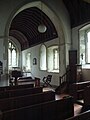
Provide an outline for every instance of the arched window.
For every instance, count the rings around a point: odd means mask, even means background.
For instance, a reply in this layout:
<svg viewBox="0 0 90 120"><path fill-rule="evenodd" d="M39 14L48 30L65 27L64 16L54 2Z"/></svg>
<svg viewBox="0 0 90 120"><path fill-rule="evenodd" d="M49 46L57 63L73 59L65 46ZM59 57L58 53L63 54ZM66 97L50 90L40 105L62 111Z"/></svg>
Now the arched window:
<svg viewBox="0 0 90 120"><path fill-rule="evenodd" d="M85 26L79 30L79 36L80 38L79 37L80 41L80 63L83 64L90 64L90 25L87 25Z"/></svg>
<svg viewBox="0 0 90 120"><path fill-rule="evenodd" d="M54 71L55 70L59 70L59 53L58 48L54 48L56 49L53 49L53 64L54 62L53 66Z"/></svg>
<svg viewBox="0 0 90 120"><path fill-rule="evenodd" d="M41 45L40 50L40 70L47 70L49 72L57 72L58 74L59 70L59 49L58 45L54 45L47 48L47 50L45 45Z"/></svg>
<svg viewBox="0 0 90 120"><path fill-rule="evenodd" d="M10 41L9 42L8 51L8 61L9 69L11 69L13 67L18 67L18 48L14 45L15 44Z"/></svg>
<svg viewBox="0 0 90 120"><path fill-rule="evenodd" d="M48 65L48 72L57 72L58 74L59 70L59 49L57 45L52 46L48 47L47 53L48 53L47 59Z"/></svg>
<svg viewBox="0 0 90 120"><path fill-rule="evenodd" d="M40 50L40 70L46 70L46 46L45 45L41 45Z"/></svg>
<svg viewBox="0 0 90 120"><path fill-rule="evenodd" d="M26 71L30 71L29 72L31 71L31 63L30 65L31 55L29 51L26 55Z"/></svg>

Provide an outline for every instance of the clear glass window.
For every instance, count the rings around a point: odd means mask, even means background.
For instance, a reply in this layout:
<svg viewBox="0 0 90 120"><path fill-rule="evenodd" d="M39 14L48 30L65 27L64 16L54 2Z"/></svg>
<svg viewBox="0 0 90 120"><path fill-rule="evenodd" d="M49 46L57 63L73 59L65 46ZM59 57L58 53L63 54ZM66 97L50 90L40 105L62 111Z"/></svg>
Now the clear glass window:
<svg viewBox="0 0 90 120"><path fill-rule="evenodd" d="M26 71L30 71L31 69L30 58L31 60L31 55L32 54L28 53L26 55Z"/></svg>
<svg viewBox="0 0 90 120"><path fill-rule="evenodd" d="M46 46L45 45L41 45L40 50L40 70L46 70Z"/></svg>
<svg viewBox="0 0 90 120"><path fill-rule="evenodd" d="M47 60L48 64L48 71L51 72L59 72L59 50L58 46L52 46L50 47L49 47L47 52L48 54Z"/></svg>
<svg viewBox="0 0 90 120"><path fill-rule="evenodd" d="M18 50L14 44L10 41L9 41L8 54L8 60L9 68L16 67L18 67L18 51L17 53Z"/></svg>
<svg viewBox="0 0 90 120"><path fill-rule="evenodd" d="M54 64L53 69L58 70L59 68L59 54L58 49L53 49L53 57L54 55L53 64L54 62L53 66Z"/></svg>

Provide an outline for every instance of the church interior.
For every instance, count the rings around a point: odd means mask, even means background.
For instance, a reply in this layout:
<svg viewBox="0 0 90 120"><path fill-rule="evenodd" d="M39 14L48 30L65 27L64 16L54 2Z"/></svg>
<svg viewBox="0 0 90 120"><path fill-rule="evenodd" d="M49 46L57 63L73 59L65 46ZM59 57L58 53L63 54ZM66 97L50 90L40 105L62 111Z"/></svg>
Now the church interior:
<svg viewBox="0 0 90 120"><path fill-rule="evenodd" d="M41 1L35 0L1 0L0 3L0 120L47 120L90 120L90 59L90 0L39 0Z"/></svg>

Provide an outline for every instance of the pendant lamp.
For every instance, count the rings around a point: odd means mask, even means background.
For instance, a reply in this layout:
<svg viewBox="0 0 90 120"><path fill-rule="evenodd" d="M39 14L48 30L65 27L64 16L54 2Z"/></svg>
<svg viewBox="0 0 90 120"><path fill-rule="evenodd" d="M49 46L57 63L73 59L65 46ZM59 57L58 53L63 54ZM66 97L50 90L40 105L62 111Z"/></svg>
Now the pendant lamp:
<svg viewBox="0 0 90 120"><path fill-rule="evenodd" d="M43 23L43 17L42 13L43 15L42 11L43 13L42 8L42 1L41 4L41 19L40 23L38 27L38 31L41 33L45 33L47 29L46 25Z"/></svg>

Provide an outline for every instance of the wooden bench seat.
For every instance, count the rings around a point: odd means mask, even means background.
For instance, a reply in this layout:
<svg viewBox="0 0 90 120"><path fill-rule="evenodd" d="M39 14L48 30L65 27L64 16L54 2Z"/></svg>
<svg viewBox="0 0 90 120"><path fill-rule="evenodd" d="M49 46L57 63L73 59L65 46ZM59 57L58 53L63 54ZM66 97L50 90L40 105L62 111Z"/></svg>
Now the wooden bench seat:
<svg viewBox="0 0 90 120"><path fill-rule="evenodd" d="M18 89L12 90L0 91L0 99L14 97L19 96L23 96L26 95L39 93L43 92L43 88L41 87L36 87L32 88L28 88Z"/></svg>
<svg viewBox="0 0 90 120"><path fill-rule="evenodd" d="M84 89L83 98L83 102L82 107L83 105L82 112L84 112L90 110L90 86L88 86ZM80 105L80 102L79 103Z"/></svg>
<svg viewBox="0 0 90 120"><path fill-rule="evenodd" d="M40 86L40 78L36 78L35 76L35 79L33 79L30 77L19 77L17 80L17 85L20 85L33 83L35 87L36 86Z"/></svg>
<svg viewBox="0 0 90 120"><path fill-rule="evenodd" d="M85 106L89 105L90 107L90 86L87 86L84 90L84 104Z"/></svg>
<svg viewBox="0 0 90 120"><path fill-rule="evenodd" d="M33 88L34 86L34 84L26 84L28 85L24 84L26 85L18 85L8 86L4 86L0 87L0 91L12 90L25 88Z"/></svg>
<svg viewBox="0 0 90 120"><path fill-rule="evenodd" d="M82 113L81 113L76 116L71 117L65 120L90 120L90 110L87 111Z"/></svg>
<svg viewBox="0 0 90 120"><path fill-rule="evenodd" d="M73 101L72 97L70 97L63 99L59 100L55 100L51 101L38 104L29 106L28 107L24 107L16 109L10 110L3 112L2 111L1 117L2 119L0 120L63 120L67 118L72 117L74 114L74 110Z"/></svg>
<svg viewBox="0 0 90 120"><path fill-rule="evenodd" d="M84 89L88 86L90 86L90 81L87 81L83 82L74 83L70 85L69 86L69 93L72 97L73 96L75 102L78 100L83 99Z"/></svg>
<svg viewBox="0 0 90 120"><path fill-rule="evenodd" d="M82 112L84 112L90 110L90 86L88 86L84 88L83 95L83 100L77 100L77 103L83 106L82 109L81 113Z"/></svg>
<svg viewBox="0 0 90 120"><path fill-rule="evenodd" d="M32 77L19 77L17 80L17 84L19 85L28 84L32 83L35 84L35 79L32 79Z"/></svg>
<svg viewBox="0 0 90 120"><path fill-rule="evenodd" d="M22 96L9 98L1 99L0 100L0 110L3 111L4 111L17 108L28 106L35 104L39 104L40 103L49 101L54 100L55 100L55 92L51 91L48 91L44 92L35 94Z"/></svg>

